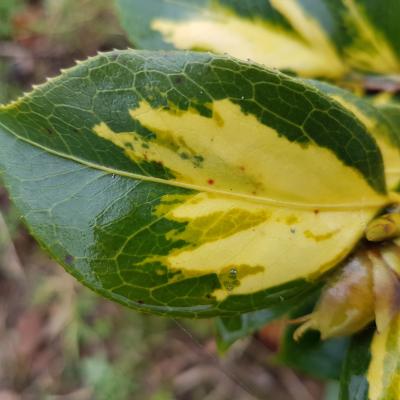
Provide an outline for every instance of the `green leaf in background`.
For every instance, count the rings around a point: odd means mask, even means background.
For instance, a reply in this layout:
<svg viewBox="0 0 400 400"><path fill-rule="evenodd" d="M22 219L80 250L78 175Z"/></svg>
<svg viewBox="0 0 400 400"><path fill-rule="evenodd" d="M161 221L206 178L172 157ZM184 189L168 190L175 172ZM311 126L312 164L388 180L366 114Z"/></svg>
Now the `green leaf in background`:
<svg viewBox="0 0 400 400"><path fill-rule="evenodd" d="M114 400L127 400L138 384L133 378L132 376L126 375L122 369L115 366L108 362L104 356L99 355L94 357L84 359L82 363L82 372L87 385L93 389L93 393L97 400L106 400L111 398Z"/></svg>
<svg viewBox="0 0 400 400"><path fill-rule="evenodd" d="M305 308L312 300L314 304L317 296L320 292L318 288L306 298L298 299L294 301L286 301L281 304L277 304L267 309L246 313L232 317L219 317L215 319L216 337L218 349L221 353L225 352L238 340L253 334L272 321L285 317L294 319L294 315L298 316L303 315L309 311L309 307L304 311ZM301 310L300 314L294 314L295 312Z"/></svg>
<svg viewBox="0 0 400 400"><path fill-rule="evenodd" d="M271 67L290 70L307 77L341 78L352 69L377 73L400 73L400 55L398 15L400 14L400 6L398 0L386 0L383 5L373 0L325 0L317 2L308 0L254 0L245 2L236 0L150 0L144 3L139 0L117 0L122 23L133 43L143 48L158 49L176 49L207 50L219 53L228 53L242 59L248 58Z"/></svg>
<svg viewBox="0 0 400 400"><path fill-rule="evenodd" d="M373 0L324 0L328 6L338 28L334 37L346 63L352 68L366 72L370 72L386 74L398 74L400 70L400 43L398 39L400 32L398 21L400 13L400 3L396 0L387 0L380 2Z"/></svg>
<svg viewBox="0 0 400 400"><path fill-rule="evenodd" d="M322 25L332 26L332 17L324 2L314 2L311 7L304 7L300 1L258 0L249 1L225 0L180 0L176 1L162 0L151 0L144 3L139 0L117 0L122 23L133 43L143 48L158 49L175 49L209 50L221 54L225 52L242 59L250 59L268 66L295 71L301 75L309 77L323 76L334 78L342 76L346 71L346 67L341 60L334 43L329 37Z"/></svg>
<svg viewBox="0 0 400 400"><path fill-rule="evenodd" d="M374 328L372 327L352 337L342 372L341 379L341 387L340 400L368 400L368 382L365 375L366 374L371 360L370 347L371 342L374 332Z"/></svg>
<svg viewBox="0 0 400 400"><path fill-rule="evenodd" d="M281 341L280 350L278 356L278 361L308 375L322 379L333 379L335 380L339 378L341 369L349 343L349 338L345 337L331 339L322 341L318 332L314 331L306 332L298 341L294 340L294 333L298 326L293 324L287 327ZM298 306L290 315L290 318L294 319L311 312L316 299L315 295L307 300L305 305ZM313 298L314 302L310 302Z"/></svg>
<svg viewBox="0 0 400 400"><path fill-rule="evenodd" d="M314 331L307 332L298 342L293 340L294 329L291 328L286 331L281 351L279 357L279 361L290 367L314 377L322 379L339 379L341 367L346 354L349 340L347 337L343 338L337 338L321 341L318 333Z"/></svg>
<svg viewBox="0 0 400 400"><path fill-rule="evenodd" d="M268 307L289 298L306 295L315 285L316 278L339 263L352 249L375 212L387 203L381 153L375 142L355 116L315 88L283 74L226 57L197 53L171 53L116 51L82 63L23 98L0 109L1 136L0 163L6 185L35 237L69 272L98 293L129 306L153 312L187 316L231 315ZM324 167L316 169L322 159Z"/></svg>
<svg viewBox="0 0 400 400"><path fill-rule="evenodd" d="M400 133L400 104L398 96L394 96L389 93L384 93L377 96L371 100L373 106L386 120L393 128L399 137ZM400 190L400 186L398 183L395 189L398 193ZM399 168L392 168L393 171L395 171Z"/></svg>
<svg viewBox="0 0 400 400"><path fill-rule="evenodd" d="M388 101L383 100L383 99L376 102L373 102L374 107L380 111L392 125L394 128L395 126L396 131L399 132L400 122L400 104L398 100L392 101L389 96Z"/></svg>
<svg viewBox="0 0 400 400"><path fill-rule="evenodd" d="M0 4L0 39L6 39L10 37L12 32L12 20L16 13L22 6L22 0L2 0Z"/></svg>
<svg viewBox="0 0 400 400"><path fill-rule="evenodd" d="M264 310L260 310L239 315L232 317L218 317L215 322L217 346L220 353L224 353L238 340L249 336L270 322L280 318L291 310L295 305L288 301L279 306L279 304Z"/></svg>

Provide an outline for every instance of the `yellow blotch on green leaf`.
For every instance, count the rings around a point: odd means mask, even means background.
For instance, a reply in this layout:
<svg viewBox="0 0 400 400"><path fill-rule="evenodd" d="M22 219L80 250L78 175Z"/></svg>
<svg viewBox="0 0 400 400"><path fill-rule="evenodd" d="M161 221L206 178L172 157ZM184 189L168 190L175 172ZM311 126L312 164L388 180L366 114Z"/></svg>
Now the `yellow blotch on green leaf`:
<svg viewBox="0 0 400 400"><path fill-rule="evenodd" d="M214 102L210 105L213 117L209 118L192 111L174 113L164 109L152 109L147 102L142 101L137 109L131 110L131 116L155 135L145 138L136 132L114 132L103 122L94 127L94 133L120 147L128 157L137 164L148 162L159 162L175 176L168 182L181 186L198 190L249 198L254 201L283 206L292 206L296 208L332 208L380 206L386 203L387 199L374 191L359 171L342 163L330 149L323 148L311 142L306 146L288 140L274 129L262 123L253 115L243 113L240 106L227 99ZM323 168L316 168L320 163L324 159ZM157 180L156 176L148 179Z"/></svg>
<svg viewBox="0 0 400 400"><path fill-rule="evenodd" d="M175 240L183 240L196 246L209 242L223 239L237 233L254 227L268 220L269 216L267 210L262 209L254 213L241 209L231 209L231 210L215 212L189 221L182 232L167 234L168 239L172 238Z"/></svg>
<svg viewBox="0 0 400 400"><path fill-rule="evenodd" d="M240 274L238 269L236 280L227 280L228 284L212 293L219 301L232 294L246 294L269 288L298 279L312 280L340 262L352 249L363 233L367 223L373 215L372 211L363 210L338 212L332 211L296 210L269 206L255 202L212 193L204 192L182 198L175 199L167 194L155 211L156 215L160 217L163 211L166 219L184 224L182 229L169 231L165 236L170 240L182 240L187 243L173 250L169 254L146 260L146 262L158 261L171 271L180 271L182 276L197 276L213 273L224 276L235 266L247 266L249 270L257 274ZM314 237L307 237L307 232L312 228ZM317 241L315 235L325 239Z"/></svg>
<svg viewBox="0 0 400 400"><path fill-rule="evenodd" d="M152 213L157 217L162 217L166 215L180 205L193 200L194 194L166 194L168 195L163 195L162 200L156 207Z"/></svg>
<svg viewBox="0 0 400 400"><path fill-rule="evenodd" d="M165 255L149 256L142 264L157 262L170 271L178 273L174 279L210 274L224 275L231 266L244 266L254 273L242 274L234 285L215 290L213 294L219 301L232 294L247 294L281 285L297 279L313 280L336 265L348 255L363 234L367 224L382 205L386 204L387 198L376 193L356 169L346 166L332 152L311 142L306 147L290 141L269 126L263 124L253 115L243 113L240 106L226 99L210 103L211 118L192 111L173 112L165 109L154 109L143 100L136 109L130 111L132 118L154 135L145 138L136 132L114 133L104 122L94 127L94 133L118 146L136 164L158 160L175 175L168 181L158 177L135 174L135 178L193 189L186 195L165 195L153 212L157 217L181 223L181 227L165 233L166 240L179 241L183 244ZM184 148L201 157L201 164L194 163L192 158L182 158L180 152ZM324 168L316 168L322 161Z"/></svg>

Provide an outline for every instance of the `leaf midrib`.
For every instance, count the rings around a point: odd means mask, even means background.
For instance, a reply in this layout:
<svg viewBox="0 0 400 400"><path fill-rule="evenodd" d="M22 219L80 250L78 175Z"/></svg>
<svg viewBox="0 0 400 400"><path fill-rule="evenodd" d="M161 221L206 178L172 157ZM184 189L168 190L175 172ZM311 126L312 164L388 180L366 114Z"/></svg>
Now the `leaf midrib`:
<svg viewBox="0 0 400 400"><path fill-rule="evenodd" d="M345 203L331 205L318 203L305 203L284 201L266 197L262 197L229 191L220 190L203 186L168 180L151 176L147 176L104 166L76 157L70 154L63 153L50 148L19 135L0 121L0 126L5 132L10 134L20 140L46 152L68 160L76 162L90 168L102 171L111 175L116 175L132 179L148 182L156 183L201 192L207 192L250 201L276 207L307 210L314 210L316 209L328 211L366 209L383 207L389 203L389 198L386 196L387 202L381 202Z"/></svg>

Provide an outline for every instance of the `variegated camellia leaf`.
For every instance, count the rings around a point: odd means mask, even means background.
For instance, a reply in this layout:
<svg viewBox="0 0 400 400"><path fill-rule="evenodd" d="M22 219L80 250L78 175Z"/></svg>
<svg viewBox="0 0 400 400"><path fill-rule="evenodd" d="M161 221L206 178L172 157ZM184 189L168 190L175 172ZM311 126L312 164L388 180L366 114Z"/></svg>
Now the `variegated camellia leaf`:
<svg viewBox="0 0 400 400"><path fill-rule="evenodd" d="M175 49L207 50L219 53L225 52L242 59L250 59L271 67L291 70L303 76L312 77L322 76L336 79L346 73L346 68L334 43L322 24L333 26L332 15L324 2L314 2L313 7L305 8L300 0L252 0L248 1L232 0L151 0L144 3L139 0L117 0L122 22L134 44L144 48L157 49Z"/></svg>
<svg viewBox="0 0 400 400"><path fill-rule="evenodd" d="M357 70L385 74L398 74L400 70L400 43L399 39L400 27L398 22L400 14L400 2L396 0L386 0L382 1L370 0L323 0L328 6L337 27L333 37L347 65Z"/></svg>
<svg viewBox="0 0 400 400"><path fill-rule="evenodd" d="M98 293L129 306L151 312L193 317L217 315L227 316L275 305L285 300L304 296L313 290L319 277L335 266L351 252L371 218L390 201L386 188L383 159L377 143L360 120L336 100L311 84L275 71L227 57L201 53L172 53L139 51L117 51L100 55L76 66L16 102L0 108L0 168L9 191L34 236L69 272Z"/></svg>
<svg viewBox="0 0 400 400"><path fill-rule="evenodd" d="M340 78L352 69L380 73L400 73L400 47L398 38L400 33L398 18L400 14L400 3L396 0L386 0L382 3L375 0L324 0L318 1L296 0L151 0L144 2L140 0L117 0L122 22L134 44L151 49L175 49L208 50L219 53L226 52L234 56L244 59L248 58L268 66L292 71L303 76L312 77Z"/></svg>

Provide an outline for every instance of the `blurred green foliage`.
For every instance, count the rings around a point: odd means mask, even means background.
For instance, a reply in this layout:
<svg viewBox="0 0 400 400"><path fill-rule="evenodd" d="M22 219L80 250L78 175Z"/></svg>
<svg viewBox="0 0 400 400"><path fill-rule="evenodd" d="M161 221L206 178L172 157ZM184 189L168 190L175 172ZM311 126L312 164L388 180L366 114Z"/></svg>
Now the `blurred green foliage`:
<svg viewBox="0 0 400 400"><path fill-rule="evenodd" d="M97 400L107 400L112 398L116 400L122 400L127 399L130 394L137 388L137 384L132 376L121 370L114 365L109 363L105 356L97 355L91 358L88 358L83 361L82 370L84 379L89 386L93 388Z"/></svg>
<svg viewBox="0 0 400 400"><path fill-rule="evenodd" d="M0 60L0 104L5 103L9 101L18 97L22 93L22 89L10 80L9 77L11 73L11 67L12 69L11 63Z"/></svg>
<svg viewBox="0 0 400 400"><path fill-rule="evenodd" d="M12 19L15 14L19 11L23 4L23 0L0 0L0 39L6 39L11 38L12 32Z"/></svg>

